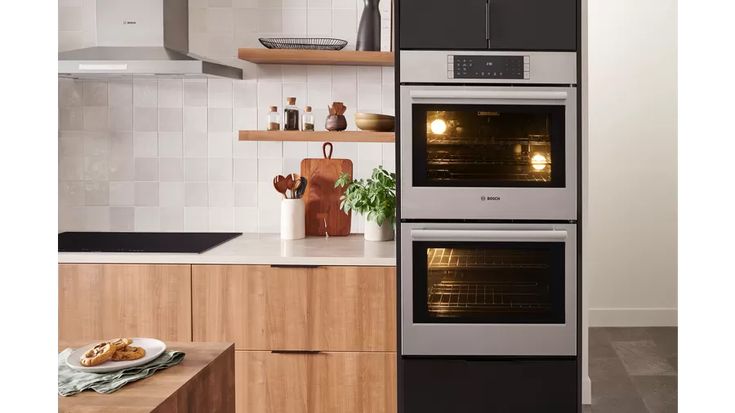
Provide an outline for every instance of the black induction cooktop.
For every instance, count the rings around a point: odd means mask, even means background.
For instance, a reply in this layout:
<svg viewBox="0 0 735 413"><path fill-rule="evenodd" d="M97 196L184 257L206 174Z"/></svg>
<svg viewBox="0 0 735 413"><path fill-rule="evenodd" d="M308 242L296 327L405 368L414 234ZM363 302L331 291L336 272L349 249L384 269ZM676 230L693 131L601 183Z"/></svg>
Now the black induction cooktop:
<svg viewBox="0 0 735 413"><path fill-rule="evenodd" d="M206 233L184 232L65 232L58 234L58 252L133 252L156 253L201 253L241 235L241 233Z"/></svg>

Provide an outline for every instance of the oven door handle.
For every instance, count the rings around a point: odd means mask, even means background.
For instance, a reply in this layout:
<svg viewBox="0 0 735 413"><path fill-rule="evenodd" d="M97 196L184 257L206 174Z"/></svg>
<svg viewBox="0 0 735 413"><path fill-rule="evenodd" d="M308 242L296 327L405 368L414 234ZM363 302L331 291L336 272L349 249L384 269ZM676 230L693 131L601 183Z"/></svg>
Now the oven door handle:
<svg viewBox="0 0 735 413"><path fill-rule="evenodd" d="M564 241L567 237L567 231L563 230L450 230L416 229L411 231L411 240L422 241L516 241Z"/></svg>
<svg viewBox="0 0 735 413"><path fill-rule="evenodd" d="M562 100L566 100L569 94L565 91L531 91L471 90L458 89L456 90L410 90L410 96L412 100L456 99L485 100Z"/></svg>

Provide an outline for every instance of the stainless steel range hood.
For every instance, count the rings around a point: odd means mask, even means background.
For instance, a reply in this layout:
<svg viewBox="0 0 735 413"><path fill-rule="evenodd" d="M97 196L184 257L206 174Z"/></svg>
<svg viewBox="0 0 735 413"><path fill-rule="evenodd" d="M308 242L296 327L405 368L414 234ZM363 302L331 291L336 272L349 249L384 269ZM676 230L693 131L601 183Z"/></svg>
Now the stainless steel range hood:
<svg viewBox="0 0 735 413"><path fill-rule="evenodd" d="M78 77L100 77L125 75L211 76L242 79L242 69L206 60L189 52L189 43L188 0L96 0L96 10L97 46L88 48L59 52L58 70L59 76Z"/></svg>

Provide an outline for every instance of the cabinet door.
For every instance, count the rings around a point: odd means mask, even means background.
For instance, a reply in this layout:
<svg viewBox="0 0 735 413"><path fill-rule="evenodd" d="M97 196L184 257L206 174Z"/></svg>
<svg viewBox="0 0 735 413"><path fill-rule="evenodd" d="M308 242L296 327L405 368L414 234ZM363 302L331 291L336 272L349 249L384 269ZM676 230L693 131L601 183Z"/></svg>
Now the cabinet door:
<svg viewBox="0 0 735 413"><path fill-rule="evenodd" d="M191 267L187 265L60 264L59 269L59 340L92 340L119 337L153 337L168 341L191 341Z"/></svg>
<svg viewBox="0 0 735 413"><path fill-rule="evenodd" d="M489 17L490 25L489 45L491 50L546 50L573 51L577 49L576 34L577 0L489 0Z"/></svg>
<svg viewBox="0 0 735 413"><path fill-rule="evenodd" d="M194 265L193 270L193 336L195 341L234 341L237 350L395 351L396 346L396 323L395 267L358 267L278 268L263 266L235 265Z"/></svg>
<svg viewBox="0 0 735 413"><path fill-rule="evenodd" d="M391 413L396 412L396 354L380 352L358 353L347 352L307 354L289 354L258 351L238 351L235 358L236 382L236 404L238 413L255 412L278 413L370 413L374 412Z"/></svg>
<svg viewBox="0 0 735 413"><path fill-rule="evenodd" d="M487 49L487 25L486 0L401 0L400 5L400 49L440 49L448 50L469 49Z"/></svg>

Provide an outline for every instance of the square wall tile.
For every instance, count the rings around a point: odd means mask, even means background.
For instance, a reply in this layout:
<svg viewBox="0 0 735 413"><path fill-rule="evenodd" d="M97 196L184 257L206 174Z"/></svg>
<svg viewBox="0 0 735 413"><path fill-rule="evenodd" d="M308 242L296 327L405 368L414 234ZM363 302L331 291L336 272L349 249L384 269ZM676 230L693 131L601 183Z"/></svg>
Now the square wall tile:
<svg viewBox="0 0 735 413"><path fill-rule="evenodd" d="M118 107L109 107L109 129L113 131L132 131L133 127L133 106L120 106Z"/></svg>
<svg viewBox="0 0 735 413"><path fill-rule="evenodd" d="M209 108L207 122L209 132L230 132L233 130L232 115L232 108Z"/></svg>
<svg viewBox="0 0 735 413"><path fill-rule="evenodd" d="M158 134L155 132L136 132L133 136L133 140L134 156L137 158L146 157L150 158L158 156Z"/></svg>
<svg viewBox="0 0 735 413"><path fill-rule="evenodd" d="M135 208L131 207L111 207L109 211L110 217L110 230L113 231L132 232L135 228Z"/></svg>
<svg viewBox="0 0 735 413"><path fill-rule="evenodd" d="M200 132L207 132L207 107L185 107L183 114L183 127L184 131L193 133Z"/></svg>
<svg viewBox="0 0 735 413"><path fill-rule="evenodd" d="M84 176L84 158L77 156L61 156L59 159L59 179L67 181L80 181Z"/></svg>
<svg viewBox="0 0 735 413"><path fill-rule="evenodd" d="M232 182L209 182L208 188L209 206L212 207L234 207L234 187Z"/></svg>
<svg viewBox="0 0 735 413"><path fill-rule="evenodd" d="M236 182L234 185L234 202L235 206L240 207L257 207L258 202L257 201L258 186L257 182Z"/></svg>
<svg viewBox="0 0 735 413"><path fill-rule="evenodd" d="M267 182L272 184L273 178L278 175L282 175L284 173L282 167L283 167L281 158L277 159L258 159L258 180L261 182Z"/></svg>
<svg viewBox="0 0 735 413"><path fill-rule="evenodd" d="M257 122L258 110L255 108L235 108L234 111L234 131L236 132L240 130L258 130Z"/></svg>
<svg viewBox="0 0 735 413"><path fill-rule="evenodd" d="M186 207L184 210L184 231L209 231L209 215L208 208L204 207Z"/></svg>
<svg viewBox="0 0 735 413"><path fill-rule="evenodd" d="M87 131L106 131L108 128L108 108L103 106L90 106L83 108L83 129Z"/></svg>
<svg viewBox="0 0 735 413"><path fill-rule="evenodd" d="M83 84L84 102L84 106L107 106L108 102L108 85L106 81L84 81Z"/></svg>
<svg viewBox="0 0 735 413"><path fill-rule="evenodd" d="M158 130L158 110L154 107L135 107L133 120L134 126L134 131L149 132L154 132Z"/></svg>
<svg viewBox="0 0 735 413"><path fill-rule="evenodd" d="M317 37L331 37L332 33L332 9L321 9L313 8L310 2L310 7L307 13L307 35Z"/></svg>
<svg viewBox="0 0 735 413"><path fill-rule="evenodd" d="M110 107L132 107L133 103L133 82L128 80L110 80L108 87L109 98L108 99Z"/></svg>
<svg viewBox="0 0 735 413"><path fill-rule="evenodd" d="M208 108L229 108L233 107L233 81L228 79L208 79ZM231 15L231 10L227 12Z"/></svg>
<svg viewBox="0 0 735 413"><path fill-rule="evenodd" d="M159 185L159 205L163 207L183 207L185 204L185 184L182 182L161 182Z"/></svg>
<svg viewBox="0 0 735 413"><path fill-rule="evenodd" d="M208 158L208 181L227 181L231 182L233 179L233 159L230 157L226 158Z"/></svg>
<svg viewBox="0 0 735 413"><path fill-rule="evenodd" d="M238 158L249 159L258 159L258 142L252 141L243 141L235 140L233 148L233 153L234 157Z"/></svg>
<svg viewBox="0 0 735 413"><path fill-rule="evenodd" d="M59 107L81 107L83 104L83 82L71 79L59 78L58 81L58 91Z"/></svg>
<svg viewBox="0 0 735 413"><path fill-rule="evenodd" d="M184 106L191 107L206 107L208 102L207 81L206 79L184 79Z"/></svg>
<svg viewBox="0 0 735 413"><path fill-rule="evenodd" d="M178 132L159 132L158 137L158 153L160 157L177 158L181 158L183 155L183 140L182 133Z"/></svg>
<svg viewBox="0 0 735 413"><path fill-rule="evenodd" d="M278 142L258 141L258 159L280 159L283 155L283 149L282 142Z"/></svg>
<svg viewBox="0 0 735 413"><path fill-rule="evenodd" d="M234 207L234 230L245 233L258 233L258 208L254 207Z"/></svg>
<svg viewBox="0 0 735 413"><path fill-rule="evenodd" d="M184 162L185 179L187 182L202 181L208 181L208 158L186 158Z"/></svg>
<svg viewBox="0 0 735 413"><path fill-rule="evenodd" d="M233 136L231 132L221 132L217 133L208 133L208 156L211 158L222 158L226 157L231 158L232 156Z"/></svg>
<svg viewBox="0 0 735 413"><path fill-rule="evenodd" d="M112 206L131 206L135 205L135 189L134 182L126 181L121 182L109 182L109 204Z"/></svg>
<svg viewBox="0 0 735 413"><path fill-rule="evenodd" d="M85 191L84 182L80 181L61 181L58 185L58 198L59 206L81 206L85 205Z"/></svg>
<svg viewBox="0 0 735 413"><path fill-rule="evenodd" d="M159 158L159 180L163 182L174 182L178 181L183 182L184 180L184 163L182 158Z"/></svg>
<svg viewBox="0 0 735 413"><path fill-rule="evenodd" d="M85 205L92 206L104 206L109 205L109 182L90 182L85 182L84 189L84 201Z"/></svg>
<svg viewBox="0 0 735 413"><path fill-rule="evenodd" d="M135 177L136 181L158 181L159 177L159 158L135 158Z"/></svg>
<svg viewBox="0 0 735 413"><path fill-rule="evenodd" d="M183 105L183 79L158 79L158 108L181 108Z"/></svg>
<svg viewBox="0 0 735 413"><path fill-rule="evenodd" d="M159 182L135 182L135 206L158 206L159 200Z"/></svg>
<svg viewBox="0 0 735 413"><path fill-rule="evenodd" d="M157 107L158 96L158 83L156 79L134 79L133 88L133 102L135 107L142 107L153 108Z"/></svg>
<svg viewBox="0 0 735 413"><path fill-rule="evenodd" d="M161 231L170 232L179 232L184 230L184 207L163 207L160 209L161 219Z"/></svg>
<svg viewBox="0 0 735 413"><path fill-rule="evenodd" d="M208 184L205 182L187 182L185 185L185 206L190 207L206 207L209 205L208 188Z"/></svg>
<svg viewBox="0 0 735 413"><path fill-rule="evenodd" d="M257 82L254 80L235 80L233 83L234 107L239 108L257 108Z"/></svg>
<svg viewBox="0 0 735 413"><path fill-rule="evenodd" d="M161 219L160 208L156 207L135 207L134 230L138 232L153 232L161 230Z"/></svg>
<svg viewBox="0 0 735 413"><path fill-rule="evenodd" d="M89 231L109 231L110 227L110 211L109 207L103 206L88 206L84 208L84 230Z"/></svg>
<svg viewBox="0 0 735 413"><path fill-rule="evenodd" d="M257 181L258 171L258 163L257 159L250 159L234 158L233 161L233 179L238 182L253 182Z"/></svg>
<svg viewBox="0 0 735 413"><path fill-rule="evenodd" d="M83 158L83 179L93 181L105 181L109 180L109 162L107 156L90 156Z"/></svg>
<svg viewBox="0 0 735 413"><path fill-rule="evenodd" d="M234 208L230 207L209 207L209 229L212 231L232 231L234 227Z"/></svg>
<svg viewBox="0 0 735 413"><path fill-rule="evenodd" d="M178 108L160 108L158 111L158 130L161 132L181 132L183 127L182 114L183 116L182 109Z"/></svg>
<svg viewBox="0 0 735 413"><path fill-rule="evenodd" d="M110 155L108 161L108 177L110 181L130 181L135 179L135 160L130 154L126 154L113 151Z"/></svg>
<svg viewBox="0 0 735 413"><path fill-rule="evenodd" d="M208 134L205 132L184 132L184 157L208 157Z"/></svg>
<svg viewBox="0 0 735 413"><path fill-rule="evenodd" d="M65 131L75 130L78 131L84 129L84 112L82 107L75 108L63 108L63 107L59 109L59 129Z"/></svg>

